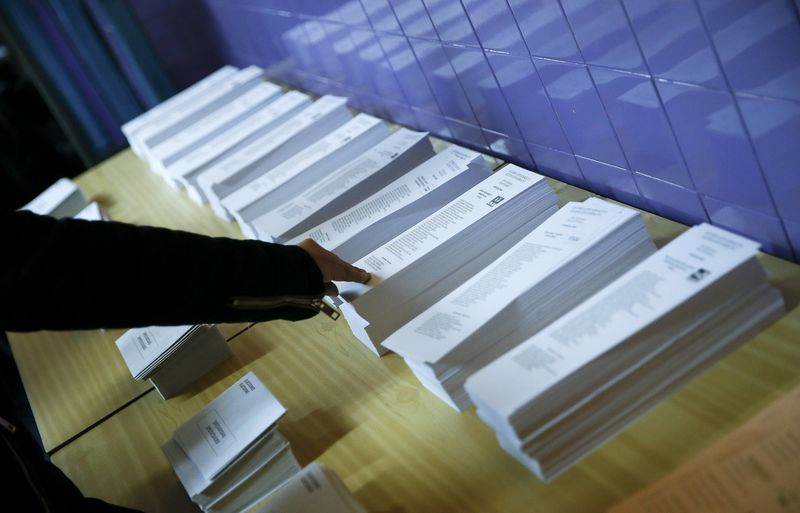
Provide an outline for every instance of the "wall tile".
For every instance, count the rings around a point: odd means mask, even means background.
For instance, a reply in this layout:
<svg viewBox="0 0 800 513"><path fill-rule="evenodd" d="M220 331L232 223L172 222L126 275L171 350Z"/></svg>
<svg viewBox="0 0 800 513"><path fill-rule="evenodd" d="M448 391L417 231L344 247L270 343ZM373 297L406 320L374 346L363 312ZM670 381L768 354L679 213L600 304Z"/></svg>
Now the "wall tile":
<svg viewBox="0 0 800 513"><path fill-rule="evenodd" d="M482 51L478 49L459 47L445 47L446 52L457 75L460 83L469 101L476 118L481 127L518 139L522 138L500 89Z"/></svg>
<svg viewBox="0 0 800 513"><path fill-rule="evenodd" d="M439 108L436 101L413 51L405 38L399 36L385 35L377 35L378 39L396 76L398 83L410 105L430 112L439 113Z"/></svg>
<svg viewBox="0 0 800 513"><path fill-rule="evenodd" d="M402 30L396 18L393 10L388 0L361 0L362 6L374 30L379 31L402 35Z"/></svg>
<svg viewBox="0 0 800 513"><path fill-rule="evenodd" d="M586 188L587 184L573 154L556 150L529 142L527 145L535 164L537 171L543 174L581 188Z"/></svg>
<svg viewBox="0 0 800 513"><path fill-rule="evenodd" d="M571 150L548 97L530 58L491 53L486 52L486 56L489 63L518 125L524 140L565 151Z"/></svg>
<svg viewBox="0 0 800 513"><path fill-rule="evenodd" d="M690 86L658 81L658 86L668 115L682 149L698 192L735 204L770 215L775 214L770 197L751 147L744 131L731 94Z"/></svg>
<svg viewBox="0 0 800 513"><path fill-rule="evenodd" d="M789 220L783 220L784 228L786 229L790 244L794 254L795 261L800 260L800 222L797 222Z"/></svg>
<svg viewBox="0 0 800 513"><path fill-rule="evenodd" d="M589 67L590 71L632 170L640 172L688 188L693 185L666 117L652 81L648 78L601 68Z"/></svg>
<svg viewBox="0 0 800 513"><path fill-rule="evenodd" d="M433 25L421 0L389 0L392 5L395 14L406 36L437 40L438 38Z"/></svg>
<svg viewBox="0 0 800 513"><path fill-rule="evenodd" d="M424 0L429 15L438 35L439 39L443 42L454 43L472 46L478 46L479 44L469 19L460 2L456 0Z"/></svg>
<svg viewBox="0 0 800 513"><path fill-rule="evenodd" d="M500 156L504 160L513 162L526 168L533 169L534 163L524 142L520 139L509 137L505 134L495 132L487 129L483 129L483 134L492 152Z"/></svg>
<svg viewBox="0 0 800 513"><path fill-rule="evenodd" d="M505 0L462 0L482 47L488 49L519 55L528 55L528 50L516 25L516 21L508 5Z"/></svg>
<svg viewBox="0 0 800 513"><path fill-rule="evenodd" d="M559 3L551 0L508 0L519 29L525 41L529 51L533 55L567 60L575 62L582 62L582 58L569 26Z"/></svg>
<svg viewBox="0 0 800 513"><path fill-rule="evenodd" d="M640 196L632 173L626 169L578 156L576 157L578 164L590 190L607 197L638 207L647 208L647 204Z"/></svg>
<svg viewBox="0 0 800 513"><path fill-rule="evenodd" d="M419 129L427 131L441 138L449 140L453 140L454 136L447 125L447 122L443 116L413 107L412 106L411 112L416 121L416 125Z"/></svg>
<svg viewBox="0 0 800 513"><path fill-rule="evenodd" d="M646 72L643 60L625 14L618 0L560 0L564 9L575 37L586 62L618 69L639 72Z"/></svg>
<svg viewBox="0 0 800 513"><path fill-rule="evenodd" d="M698 3L702 12L726 74L734 90L791 99L800 100L800 27L798 15L789 2L782 0L705 0Z"/></svg>
<svg viewBox="0 0 800 513"><path fill-rule="evenodd" d="M468 124L451 118L446 118L447 124L453 136L453 139L471 148L483 151L487 151L489 148L488 144L480 127L475 125Z"/></svg>
<svg viewBox="0 0 800 513"><path fill-rule="evenodd" d="M699 195L693 190L686 188L642 174L634 173L633 175L639 191L646 200L647 210L690 226L709 221Z"/></svg>
<svg viewBox="0 0 800 513"><path fill-rule="evenodd" d="M693 0L653 0L646 2L634 0L622 0L637 38L650 70L654 76L679 81L698 84L720 89L726 87L710 40L703 27L703 22Z"/></svg>
<svg viewBox="0 0 800 513"><path fill-rule="evenodd" d="M469 125L477 125L472 109L460 85L444 50L439 42L432 42L420 40L409 40L422 70L442 112L446 116L463 122Z"/></svg>
<svg viewBox="0 0 800 513"><path fill-rule="evenodd" d="M762 250L789 259L795 257L789 246L787 237L780 219L705 196L702 199L712 223L719 226L758 241L762 243Z"/></svg>
<svg viewBox="0 0 800 513"><path fill-rule="evenodd" d="M627 165L614 133L593 83L585 66L567 64L535 58L534 62L570 143L576 154L622 167Z"/></svg>

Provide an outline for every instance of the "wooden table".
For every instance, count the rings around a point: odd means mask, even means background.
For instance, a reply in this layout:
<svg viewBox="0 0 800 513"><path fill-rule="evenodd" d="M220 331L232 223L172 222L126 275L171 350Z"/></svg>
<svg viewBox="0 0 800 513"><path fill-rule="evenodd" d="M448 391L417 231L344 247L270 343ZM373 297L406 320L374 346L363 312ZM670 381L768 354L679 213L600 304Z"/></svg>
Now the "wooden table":
<svg viewBox="0 0 800 513"><path fill-rule="evenodd" d="M654 409L553 483L541 483L501 450L492 431L470 411L459 415L424 390L396 354L378 359L353 338L343 320L335 322L323 316L297 323L280 321L260 324L232 341L235 358L200 381L186 394L164 402L151 390L55 452L52 459L89 495L151 512L196 511L184 493L159 447L174 429L248 370L254 371L289 410L281 426L301 464L319 459L332 467L370 512L598 512L669 472L699 450L752 415L800 381L800 346L796 342L800 329L800 266L763 254L762 261L793 311ZM80 185L91 194L104 194L112 203L111 213L114 218L156 224L147 216L164 217L159 224L212 233L236 228L213 218L208 210L195 205L152 175L127 151L80 178ZM646 213L648 228L661 246L686 227ZM585 198L586 192L552 181L563 201ZM40 381L25 382L27 390L49 385ZM14 354L19 355L23 341L13 336ZM19 361L25 380L29 361ZM55 422L68 411L52 413ZM55 366L55 362L45 359L39 365Z"/></svg>

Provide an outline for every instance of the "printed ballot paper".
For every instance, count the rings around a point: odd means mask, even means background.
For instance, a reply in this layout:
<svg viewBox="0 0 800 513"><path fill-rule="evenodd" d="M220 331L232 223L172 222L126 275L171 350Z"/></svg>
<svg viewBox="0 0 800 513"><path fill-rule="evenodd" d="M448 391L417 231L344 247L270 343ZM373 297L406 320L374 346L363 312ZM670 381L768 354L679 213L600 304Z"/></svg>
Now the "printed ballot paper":
<svg viewBox="0 0 800 513"><path fill-rule="evenodd" d="M529 339L469 377L464 385L481 418L496 430L501 446L542 479L553 479L666 396L780 316L784 309L781 294L770 286L756 257L758 243L706 224L695 226Z"/></svg>
<svg viewBox="0 0 800 513"><path fill-rule="evenodd" d="M264 213L296 196L327 176L332 171L356 158L390 135L389 129L383 121L367 114L359 114L332 132L296 154L281 164L268 171L222 200L223 207L236 219L245 235L251 238L256 238L255 229L250 223Z"/></svg>
<svg viewBox="0 0 800 513"><path fill-rule="evenodd" d="M232 356L231 351L224 336L215 326L205 325L157 327L138 328L129 330L116 340L116 344L133 377L138 380L149 379L161 396L166 399L182 393L189 385Z"/></svg>
<svg viewBox="0 0 800 513"><path fill-rule="evenodd" d="M72 217L81 212L88 204L87 200L83 195L75 182L68 178L60 178L32 200L19 209L32 212L36 214L49 216L57 218Z"/></svg>
<svg viewBox="0 0 800 513"><path fill-rule="evenodd" d="M352 116L346 105L346 98L331 96L324 96L297 114L210 167L197 177L197 182L204 196L218 215L226 219L233 219L221 203L225 198L313 144L350 120Z"/></svg>
<svg viewBox="0 0 800 513"><path fill-rule="evenodd" d="M264 503L254 509L252 513L367 513L363 507L353 496L335 472L325 465L313 462L301 470L265 499Z"/></svg>
<svg viewBox="0 0 800 513"><path fill-rule="evenodd" d="M172 179L177 181L186 188L191 198L201 204L207 202L197 183L198 176L222 159L245 149L252 142L271 131L310 105L311 101L307 95L296 91L290 91L274 101L264 106L228 130L221 133L198 148L167 166L165 171Z"/></svg>
<svg viewBox="0 0 800 513"><path fill-rule="evenodd" d="M267 241L285 241L337 215L361 200L386 186L426 160L435 155L427 133L400 128L385 139L356 158L335 170L300 193L262 215L251 222L259 239Z"/></svg>
<svg viewBox="0 0 800 513"><path fill-rule="evenodd" d="M355 265L369 271L373 277L368 284L337 283L342 301L340 308L355 336L376 353L381 354L385 351L381 344L388 336L485 267L556 211L557 197L542 176L513 165L507 165L463 193L455 199L357 261Z"/></svg>
<svg viewBox="0 0 800 513"><path fill-rule="evenodd" d="M356 261L421 220L490 175L491 171L486 161L479 153L455 146L450 146L375 193L338 215L299 235L286 243L294 244L306 238L311 238L347 261Z"/></svg>
<svg viewBox="0 0 800 513"><path fill-rule="evenodd" d="M387 338L383 346L401 355L426 387L454 408L462 410L471 405L462 385L468 376L536 333L654 252L656 248L648 234L642 217L634 210L596 198L590 198L582 202L568 203L485 268Z"/></svg>
<svg viewBox="0 0 800 513"><path fill-rule="evenodd" d="M191 499L207 512L234 513L244 510L261 500L297 472L300 468L293 456L289 444L277 429L277 423L285 413L285 409L256 376L250 371L180 427L164 445L163 450Z"/></svg>

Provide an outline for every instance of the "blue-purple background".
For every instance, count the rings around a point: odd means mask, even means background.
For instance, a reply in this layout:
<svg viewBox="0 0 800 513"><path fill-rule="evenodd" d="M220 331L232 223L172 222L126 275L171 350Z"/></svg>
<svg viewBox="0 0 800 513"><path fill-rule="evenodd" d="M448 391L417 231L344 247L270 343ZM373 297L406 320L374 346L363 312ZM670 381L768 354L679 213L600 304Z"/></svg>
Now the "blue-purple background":
<svg viewBox="0 0 800 513"><path fill-rule="evenodd" d="M764 250L789 259L800 257L800 0L450 0L369 0L315 1L283 0L129 0L147 36L178 86L188 85L224 63L264 65L273 79L315 92L345 95L358 108L536 169L543 173L688 224L708 221L762 241Z"/></svg>

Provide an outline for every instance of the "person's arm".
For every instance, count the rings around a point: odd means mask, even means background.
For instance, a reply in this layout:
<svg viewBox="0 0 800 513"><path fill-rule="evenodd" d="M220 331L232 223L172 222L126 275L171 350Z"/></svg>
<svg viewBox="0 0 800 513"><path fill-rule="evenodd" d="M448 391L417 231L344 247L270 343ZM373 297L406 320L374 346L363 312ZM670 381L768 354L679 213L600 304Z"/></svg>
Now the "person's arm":
<svg viewBox="0 0 800 513"><path fill-rule="evenodd" d="M25 212L3 213L0 223L5 243L0 251L0 330L27 331L45 329L83 329L225 322L252 322L280 318L295 320L307 318L315 313L313 309L300 307L252 308L232 306L236 298L247 298L241 304L259 303L251 300L287 297L320 298L326 289L325 282L334 279L368 280L367 276L313 244L303 248L260 242L208 237L184 232L112 222L92 222L67 219L58 220Z"/></svg>

